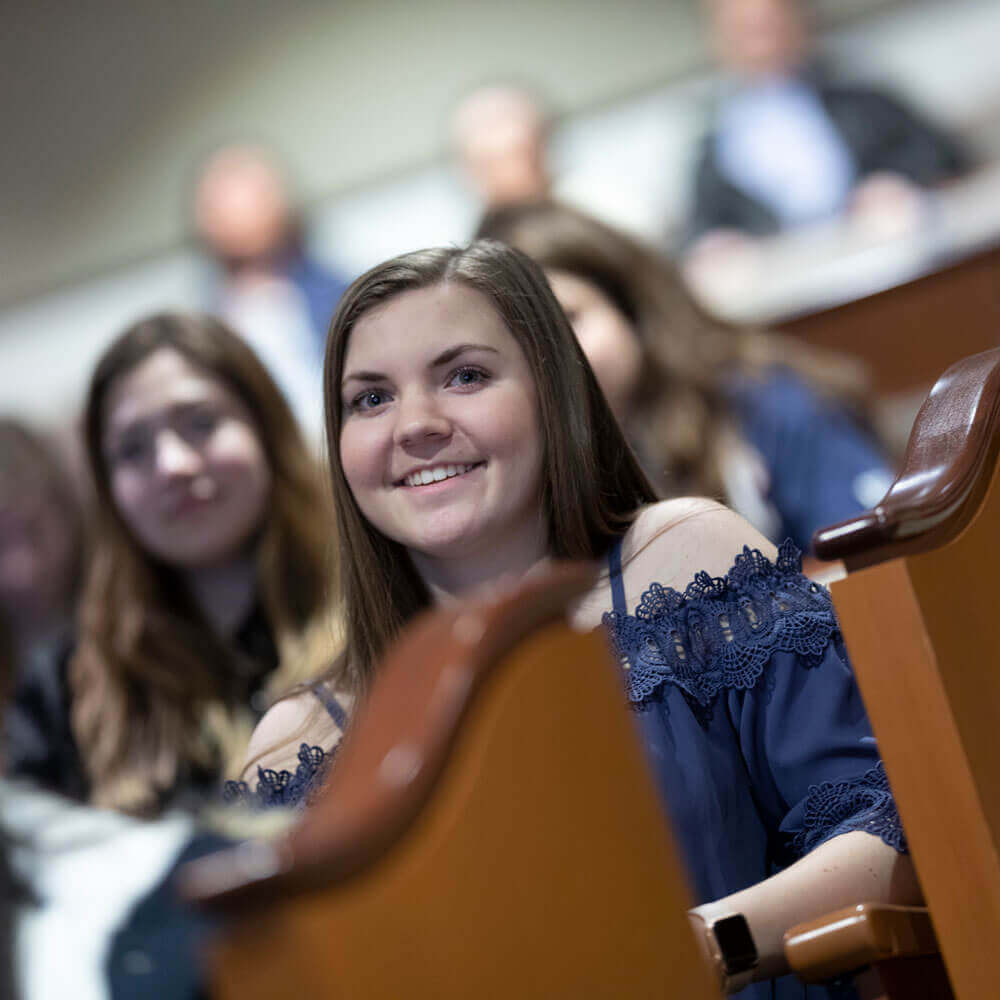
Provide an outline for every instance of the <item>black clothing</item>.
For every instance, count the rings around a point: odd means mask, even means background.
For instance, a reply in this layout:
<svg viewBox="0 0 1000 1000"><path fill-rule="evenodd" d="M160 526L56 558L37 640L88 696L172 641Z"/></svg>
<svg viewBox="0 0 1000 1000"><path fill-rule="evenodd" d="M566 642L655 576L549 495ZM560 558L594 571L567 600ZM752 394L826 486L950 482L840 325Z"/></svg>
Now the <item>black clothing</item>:
<svg viewBox="0 0 1000 1000"><path fill-rule="evenodd" d="M75 646L74 638L68 634L30 654L17 680L13 696L3 720L3 756L8 777L29 779L42 787L77 801L89 799L89 784L71 724L71 690L68 673ZM233 638L239 669L224 694L229 704L247 704L258 721L268 706L262 696L267 677L278 667L279 657L272 630L262 610L258 606ZM184 774L185 790L212 795L219 776L214 773L199 771Z"/></svg>
<svg viewBox="0 0 1000 1000"><path fill-rule="evenodd" d="M25 778L40 786L79 801L87 800L89 790L84 768L71 726L71 699L68 670L75 644L68 632L56 640L32 651L17 678L12 699L5 713L3 738L6 773L11 777Z"/></svg>

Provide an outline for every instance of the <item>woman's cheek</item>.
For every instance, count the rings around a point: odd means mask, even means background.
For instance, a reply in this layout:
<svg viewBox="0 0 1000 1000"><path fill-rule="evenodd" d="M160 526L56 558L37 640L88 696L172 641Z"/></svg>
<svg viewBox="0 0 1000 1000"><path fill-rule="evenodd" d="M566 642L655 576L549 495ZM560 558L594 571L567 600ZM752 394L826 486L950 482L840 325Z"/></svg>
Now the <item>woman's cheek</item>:
<svg viewBox="0 0 1000 1000"><path fill-rule="evenodd" d="M345 427L341 434L340 449L340 458L344 474L349 486L354 490L367 484L373 480L375 468L379 462L377 437L368 429L356 423L352 422Z"/></svg>
<svg viewBox="0 0 1000 1000"><path fill-rule="evenodd" d="M119 513L130 524L134 519L137 508L141 507L144 499L142 485L138 477L126 472L120 472L112 475L110 484L112 500Z"/></svg>

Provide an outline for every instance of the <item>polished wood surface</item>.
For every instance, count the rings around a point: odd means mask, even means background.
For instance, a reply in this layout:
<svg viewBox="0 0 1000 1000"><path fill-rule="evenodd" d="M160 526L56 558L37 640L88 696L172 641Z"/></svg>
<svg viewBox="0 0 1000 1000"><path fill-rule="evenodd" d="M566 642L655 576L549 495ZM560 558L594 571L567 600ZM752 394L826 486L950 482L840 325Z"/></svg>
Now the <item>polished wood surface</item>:
<svg viewBox="0 0 1000 1000"><path fill-rule="evenodd" d="M785 933L785 953L791 967L804 981L815 982L831 978L846 968L858 968L888 959L937 954L938 948L927 908L864 903L826 915L821 919L797 925Z"/></svg>
<svg viewBox="0 0 1000 1000"><path fill-rule="evenodd" d="M844 561L849 571L909 554L935 549L958 536L978 513L1000 450L1000 347L962 360L949 368L935 384L915 420L900 472L886 495L873 510L815 533L812 546L819 559Z"/></svg>
<svg viewBox="0 0 1000 1000"><path fill-rule="evenodd" d="M251 1000L286 995L365 998L660 997L710 998L719 996L686 921L689 895L603 632L578 634L555 611L579 585L574 583L544 609L541 588L450 612L444 610L406 634L353 727L322 797L297 830L267 849L249 848L210 858L188 872L188 891L228 911L235 920L215 953L215 992L224 1000ZM419 794L402 827L385 805L396 793L371 792L371 785L403 786L417 779L419 754L389 754L393 747L436 746L437 737L422 741L412 714L431 721L436 711L450 751L432 779L432 795ZM372 832L358 816L387 816L393 832L362 858L343 830ZM447 695L422 694L413 678L447 678ZM490 650L491 637L504 632L504 642Z"/></svg>
<svg viewBox="0 0 1000 1000"><path fill-rule="evenodd" d="M996 996L996 981L988 959L1000 938L1000 760L997 737L1000 714L1000 643L996 638L1000 544L1000 480L997 364L1000 352L992 352L961 371L977 371L983 380L977 393L960 378L944 385L961 396L952 408L940 401L926 411L933 418L926 427L919 418L913 432L914 447L905 477L913 483L880 506L884 531L859 531L873 546L867 554L846 531L851 550L819 546L856 568L831 588L847 646L895 796L955 994L962 1000ZM934 497L934 483L958 483L949 505ZM947 413L971 415L963 438L960 424L936 419ZM891 525L909 525L914 529L901 535ZM966 471L953 477L956 462ZM917 457L928 463L921 474ZM937 513L922 520L920 511Z"/></svg>

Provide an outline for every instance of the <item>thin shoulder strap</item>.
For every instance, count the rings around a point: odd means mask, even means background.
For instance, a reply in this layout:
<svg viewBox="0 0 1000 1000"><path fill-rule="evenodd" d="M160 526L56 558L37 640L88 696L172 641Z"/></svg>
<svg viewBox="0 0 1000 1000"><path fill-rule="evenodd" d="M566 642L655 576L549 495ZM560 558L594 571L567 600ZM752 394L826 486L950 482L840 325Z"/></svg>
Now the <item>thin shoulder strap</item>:
<svg viewBox="0 0 1000 1000"><path fill-rule="evenodd" d="M622 566L621 553L624 536L618 538L607 554L613 603L613 608L616 613L622 615L627 615L627 609L625 593L622 576Z"/></svg>
<svg viewBox="0 0 1000 1000"><path fill-rule="evenodd" d="M346 730L348 721L347 714L336 699L330 692L325 683L320 680L309 685L309 689L322 704L330 716L342 731Z"/></svg>

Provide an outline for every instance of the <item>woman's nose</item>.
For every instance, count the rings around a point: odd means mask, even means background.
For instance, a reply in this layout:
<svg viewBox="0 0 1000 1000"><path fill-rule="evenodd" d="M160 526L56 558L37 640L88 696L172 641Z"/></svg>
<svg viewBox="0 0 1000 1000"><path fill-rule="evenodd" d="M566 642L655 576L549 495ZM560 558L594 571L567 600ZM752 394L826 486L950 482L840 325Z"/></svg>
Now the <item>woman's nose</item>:
<svg viewBox="0 0 1000 1000"><path fill-rule="evenodd" d="M201 454L179 434L170 429L164 429L156 438L156 469L158 474L166 478L180 477L196 475L200 470L203 462Z"/></svg>
<svg viewBox="0 0 1000 1000"><path fill-rule="evenodd" d="M436 402L432 394L425 392L410 393L400 400L394 435L397 444L411 446L424 441L439 441L451 435L451 424Z"/></svg>

